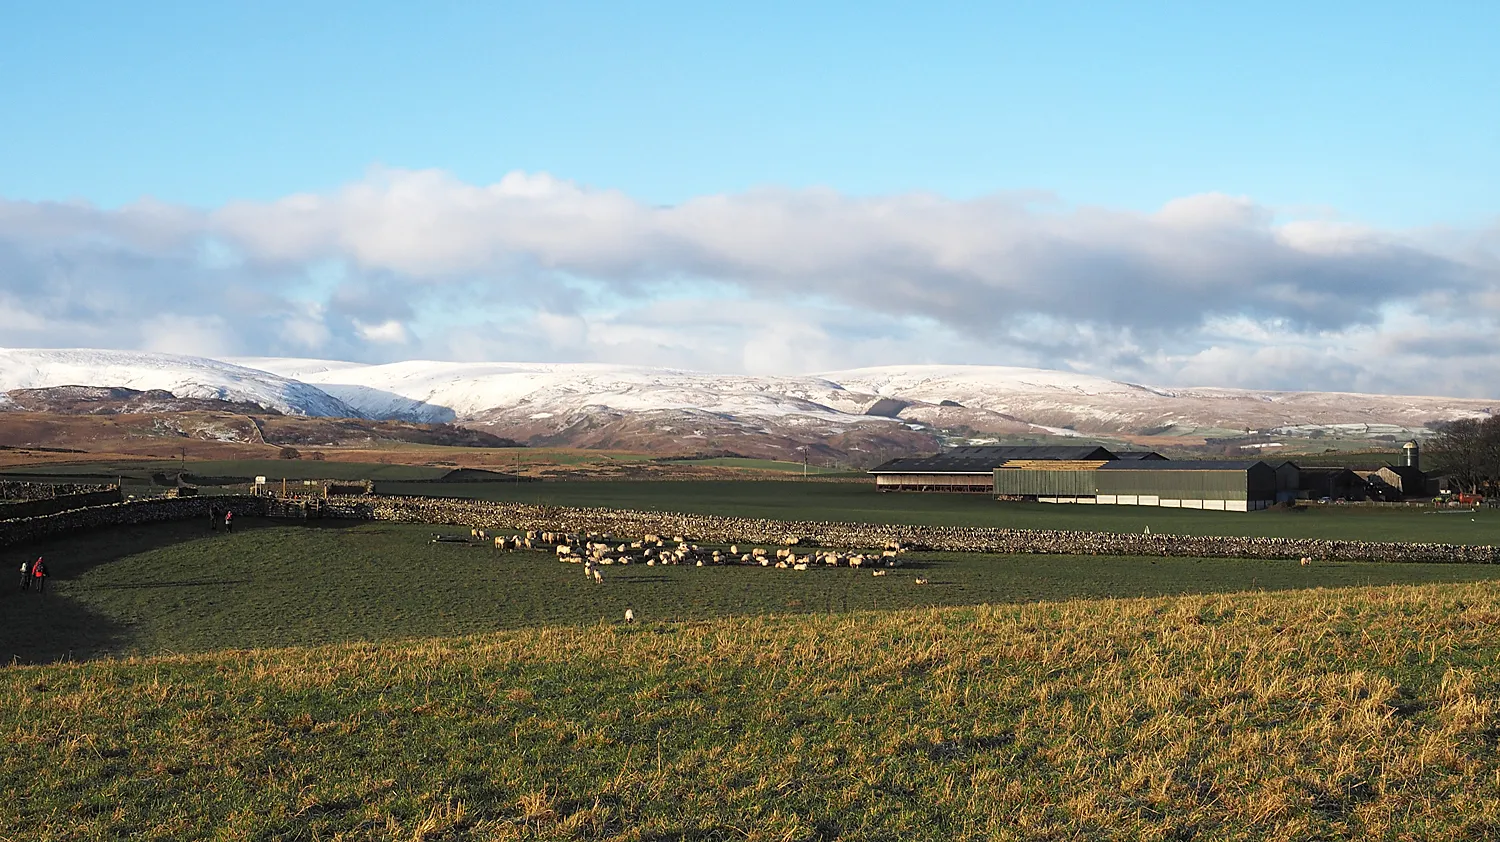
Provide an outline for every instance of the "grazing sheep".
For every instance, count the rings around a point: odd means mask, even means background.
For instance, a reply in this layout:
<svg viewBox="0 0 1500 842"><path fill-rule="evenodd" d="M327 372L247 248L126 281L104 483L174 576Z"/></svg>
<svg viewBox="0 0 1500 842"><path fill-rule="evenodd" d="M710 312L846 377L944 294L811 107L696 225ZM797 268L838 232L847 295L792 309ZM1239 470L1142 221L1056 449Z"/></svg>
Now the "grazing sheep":
<svg viewBox="0 0 1500 842"><path fill-rule="evenodd" d="M1311 558L1305 556L1300 559L1300 565L1304 567L1311 565Z"/></svg>
<svg viewBox="0 0 1500 842"><path fill-rule="evenodd" d="M873 577L881 577L887 575L887 571L878 569L871 572Z"/></svg>
<svg viewBox="0 0 1500 842"><path fill-rule="evenodd" d="M624 621L628 624L635 622L635 617L632 609L627 608L624 613Z"/></svg>
<svg viewBox="0 0 1500 842"><path fill-rule="evenodd" d="M596 584L601 584L604 580L601 572L596 569L593 573L593 577Z"/></svg>
<svg viewBox="0 0 1500 842"><path fill-rule="evenodd" d="M919 576L914 579L915 584L920 585L925 585L929 583L929 579L923 576Z"/></svg>
<svg viewBox="0 0 1500 842"><path fill-rule="evenodd" d="M799 571L806 571L808 568L808 564L805 562L800 562L793 565L793 569Z"/></svg>

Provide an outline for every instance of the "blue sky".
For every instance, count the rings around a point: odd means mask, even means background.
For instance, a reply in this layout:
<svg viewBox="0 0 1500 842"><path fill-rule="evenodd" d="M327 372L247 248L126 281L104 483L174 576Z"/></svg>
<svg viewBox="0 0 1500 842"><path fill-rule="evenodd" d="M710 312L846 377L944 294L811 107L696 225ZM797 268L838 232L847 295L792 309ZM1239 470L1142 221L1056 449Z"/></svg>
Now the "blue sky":
<svg viewBox="0 0 1500 842"><path fill-rule="evenodd" d="M178 351L383 359L426 357L608 360L714 369L797 371L900 362L978 362L1070 368L1161 383L1500 394L1491 337L1500 323L1500 5L1489 3L1080 3L894 4L60 3L0 5L0 345L122 344ZM771 353L756 326L792 313L799 322ZM694 329L653 330L663 311Z"/></svg>
<svg viewBox="0 0 1500 842"><path fill-rule="evenodd" d="M822 185L858 195L926 189L957 198L1010 190L1050 191L1068 202L1145 209L1182 195L1211 191L1249 195L1268 205L1317 208L1380 225L1471 223L1492 214L1500 175L1500 5L1489 3L1189 3L787 4L103 3L8 4L0 13L0 103L7 127L0 135L0 196L28 199L83 198L111 206L146 196L201 206L336 187L374 166L444 169L469 182L490 183L512 170L544 171L662 203L765 185Z"/></svg>

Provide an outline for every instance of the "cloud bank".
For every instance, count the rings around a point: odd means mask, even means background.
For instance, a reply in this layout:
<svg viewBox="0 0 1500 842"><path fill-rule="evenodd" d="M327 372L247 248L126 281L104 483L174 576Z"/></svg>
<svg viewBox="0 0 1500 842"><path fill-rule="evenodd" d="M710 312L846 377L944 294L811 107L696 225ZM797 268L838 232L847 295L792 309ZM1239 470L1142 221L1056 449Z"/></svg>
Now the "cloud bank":
<svg viewBox="0 0 1500 842"><path fill-rule="evenodd" d="M1037 194L998 195L964 202L924 193L856 198L828 190L759 190L658 207L542 174L513 173L494 185L470 185L437 171L384 170L332 193L203 209L144 202L109 211L82 204L0 202L0 346L128 348L206 354L313 356L376 361L412 358L629 362L710 370L789 373L896 363L993 363L1070 369L1161 384L1448 394L1479 397L1500 395L1500 373L1493 364L1500 307L1500 229L1388 231L1321 219L1286 219L1246 198L1211 194L1183 197L1149 213L1071 206Z"/></svg>

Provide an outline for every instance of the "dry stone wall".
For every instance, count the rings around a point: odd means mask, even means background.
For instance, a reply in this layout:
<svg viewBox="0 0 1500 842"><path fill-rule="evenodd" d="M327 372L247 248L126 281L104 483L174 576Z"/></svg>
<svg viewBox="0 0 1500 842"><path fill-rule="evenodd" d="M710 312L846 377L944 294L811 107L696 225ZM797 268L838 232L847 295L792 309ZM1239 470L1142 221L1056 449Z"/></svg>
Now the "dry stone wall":
<svg viewBox="0 0 1500 842"><path fill-rule="evenodd" d="M893 541L906 546L936 550L1009 554L1045 554L1216 557L1358 561L1495 563L1500 557L1497 547L1445 544L1244 537L1221 537L905 525L889 525L810 521L779 521L706 515L540 506L526 504L413 497L330 498L328 516L391 521L446 524L482 528L571 532L607 532L625 538L648 534L679 535L701 542L777 544L794 537L812 545L845 549L872 549Z"/></svg>
<svg viewBox="0 0 1500 842"><path fill-rule="evenodd" d="M221 511L227 508L242 516L265 516L266 499L249 496L227 496L168 498L125 502L72 510L54 514L0 521L0 546L11 546L74 531L110 526L130 525L202 518L206 523L211 506Z"/></svg>
<svg viewBox="0 0 1500 842"><path fill-rule="evenodd" d="M59 495L51 497L26 499L0 502L0 521L21 518L42 516L70 510L122 502L123 496L119 488L109 487L104 490Z"/></svg>
<svg viewBox="0 0 1500 842"><path fill-rule="evenodd" d="M9 501L26 501L52 499L57 497L109 491L118 488L112 484L55 483L11 480L0 480L0 500Z"/></svg>

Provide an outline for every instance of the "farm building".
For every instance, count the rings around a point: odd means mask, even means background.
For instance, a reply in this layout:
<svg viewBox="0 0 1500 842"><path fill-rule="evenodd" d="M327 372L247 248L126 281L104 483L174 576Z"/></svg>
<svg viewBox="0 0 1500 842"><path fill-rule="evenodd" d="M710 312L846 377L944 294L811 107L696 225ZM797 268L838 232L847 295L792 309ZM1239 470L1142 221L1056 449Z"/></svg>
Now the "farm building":
<svg viewBox="0 0 1500 842"><path fill-rule="evenodd" d="M1124 461L1139 461L1144 460L1163 461L1168 458L1153 451L1113 451L1114 458Z"/></svg>
<svg viewBox="0 0 1500 842"><path fill-rule="evenodd" d="M1136 505L1240 511L1259 510L1276 502L1279 492L1296 489L1299 479L1295 465L1288 463L1275 468L1261 461L1183 461L1159 460L1077 459L1047 462L1039 460L1012 460L994 470L994 487L996 496L1030 498L1043 502Z"/></svg>
<svg viewBox="0 0 1500 842"><path fill-rule="evenodd" d="M882 491L940 491L990 493L994 491L995 470L1006 463L1017 460L1049 462L1066 461L1107 461L1116 459L1115 455L1101 445L1081 446L974 446L957 448L935 456L902 458L889 461L869 471L876 479L877 488Z"/></svg>
<svg viewBox="0 0 1500 842"><path fill-rule="evenodd" d="M1315 500L1324 499L1363 500L1369 495L1369 485L1366 479L1356 472L1346 467L1331 467L1314 466L1301 468L1302 486L1305 497Z"/></svg>

